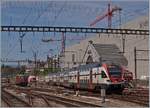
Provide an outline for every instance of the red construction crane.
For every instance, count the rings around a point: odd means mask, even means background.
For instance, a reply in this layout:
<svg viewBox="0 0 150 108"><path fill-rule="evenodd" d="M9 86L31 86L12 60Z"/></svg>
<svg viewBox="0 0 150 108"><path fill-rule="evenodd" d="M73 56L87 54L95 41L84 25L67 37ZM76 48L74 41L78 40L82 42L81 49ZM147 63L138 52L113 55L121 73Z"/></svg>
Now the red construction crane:
<svg viewBox="0 0 150 108"><path fill-rule="evenodd" d="M95 20L91 23L90 22L90 26L93 26L98 22L102 20L106 17L108 17L108 28L111 28L112 18L114 12L116 11L120 11L123 9L119 8L121 7L115 6L111 8L110 3L108 3L108 8L107 12L100 16L97 16Z"/></svg>

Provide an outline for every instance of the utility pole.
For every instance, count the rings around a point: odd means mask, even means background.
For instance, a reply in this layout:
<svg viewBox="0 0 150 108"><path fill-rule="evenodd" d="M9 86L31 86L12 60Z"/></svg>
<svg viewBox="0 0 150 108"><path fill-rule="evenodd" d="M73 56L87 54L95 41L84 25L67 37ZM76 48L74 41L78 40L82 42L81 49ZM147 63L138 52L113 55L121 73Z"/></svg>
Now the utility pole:
<svg viewBox="0 0 150 108"><path fill-rule="evenodd" d="M18 68L21 70L20 66L20 62L18 61L17 60L18 64Z"/></svg>
<svg viewBox="0 0 150 108"><path fill-rule="evenodd" d="M36 78L37 76L37 56L36 52L33 52L34 60L34 66L35 64L34 69L34 74ZM37 82L35 82L35 87L37 84Z"/></svg>
<svg viewBox="0 0 150 108"><path fill-rule="evenodd" d="M62 38L61 42L62 40L61 47L62 45L61 53L64 54L66 45L66 35L63 31L62 34Z"/></svg>
<svg viewBox="0 0 150 108"><path fill-rule="evenodd" d="M135 67L135 79L137 79L137 66L136 53L136 46L134 49L134 55Z"/></svg>
<svg viewBox="0 0 150 108"><path fill-rule="evenodd" d="M121 20L121 10L119 10L119 29L121 29L121 23L122 25Z"/></svg>
<svg viewBox="0 0 150 108"><path fill-rule="evenodd" d="M23 37L25 36L25 33L23 34L22 35L20 31L19 33L20 39L19 37L20 45L21 50L20 48L21 53L24 53L23 48L23 43L22 45L23 41Z"/></svg>
<svg viewBox="0 0 150 108"><path fill-rule="evenodd" d="M54 72L56 72L56 60L55 57L53 63L54 61Z"/></svg>
<svg viewBox="0 0 150 108"><path fill-rule="evenodd" d="M60 57L58 55L58 58L57 63L58 61L57 66L59 69L60 67Z"/></svg>
<svg viewBox="0 0 150 108"><path fill-rule="evenodd" d="M19 40L20 40L20 41L21 53L23 52L22 48L22 44L23 38L21 36Z"/></svg>
<svg viewBox="0 0 150 108"><path fill-rule="evenodd" d="M122 51L123 55L125 52L125 37L126 36L122 35L122 49L123 47Z"/></svg>
<svg viewBox="0 0 150 108"><path fill-rule="evenodd" d="M136 47L134 47L134 56L135 68L135 82L137 85L137 60L136 57L137 59L136 54ZM135 86L136 86L136 85L135 84Z"/></svg>
<svg viewBox="0 0 150 108"><path fill-rule="evenodd" d="M36 63L37 58L36 52L34 52L34 62L35 66L34 67L36 71L37 66L37 63L36 65L37 62ZM36 75L36 73L35 71L35 75Z"/></svg>
<svg viewBox="0 0 150 108"><path fill-rule="evenodd" d="M48 54L47 56L47 60L48 68L50 67L49 58Z"/></svg>

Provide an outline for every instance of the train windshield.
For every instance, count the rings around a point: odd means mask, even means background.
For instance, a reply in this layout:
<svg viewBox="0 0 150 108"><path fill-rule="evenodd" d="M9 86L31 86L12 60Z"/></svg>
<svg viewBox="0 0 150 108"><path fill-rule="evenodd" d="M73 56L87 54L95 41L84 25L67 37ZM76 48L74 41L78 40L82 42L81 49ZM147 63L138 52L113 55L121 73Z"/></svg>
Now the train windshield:
<svg viewBox="0 0 150 108"><path fill-rule="evenodd" d="M110 75L114 77L121 77L121 68L118 66L109 66L109 69L108 67Z"/></svg>

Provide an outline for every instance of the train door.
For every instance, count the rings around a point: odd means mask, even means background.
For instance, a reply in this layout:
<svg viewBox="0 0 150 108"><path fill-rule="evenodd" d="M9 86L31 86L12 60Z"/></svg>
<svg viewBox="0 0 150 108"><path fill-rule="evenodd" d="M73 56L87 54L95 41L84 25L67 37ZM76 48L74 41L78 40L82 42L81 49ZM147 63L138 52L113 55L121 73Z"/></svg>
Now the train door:
<svg viewBox="0 0 150 108"><path fill-rule="evenodd" d="M74 76L77 77L77 89L81 88L80 87L80 75L78 70L77 75Z"/></svg>
<svg viewBox="0 0 150 108"><path fill-rule="evenodd" d="M100 67L98 67L97 70L96 75L97 73L96 81L96 85L98 85L100 83L101 79L101 74Z"/></svg>

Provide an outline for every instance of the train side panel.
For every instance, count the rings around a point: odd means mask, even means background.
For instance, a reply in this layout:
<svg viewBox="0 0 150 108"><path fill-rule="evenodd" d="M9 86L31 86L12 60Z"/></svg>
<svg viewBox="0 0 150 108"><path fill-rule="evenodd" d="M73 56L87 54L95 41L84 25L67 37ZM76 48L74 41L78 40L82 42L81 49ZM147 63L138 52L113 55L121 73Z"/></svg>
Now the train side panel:
<svg viewBox="0 0 150 108"><path fill-rule="evenodd" d="M96 67L92 67L80 68L75 70L71 70L66 72L60 72L60 74L55 75L52 75L52 79L51 79L56 85L60 85L66 87L68 87L76 89L80 89L93 90L100 90L103 85L107 85L107 89L112 88L114 87L118 89L117 87L121 87L124 83L124 79L122 77L123 72L122 71L120 66L112 65L103 64Z"/></svg>

